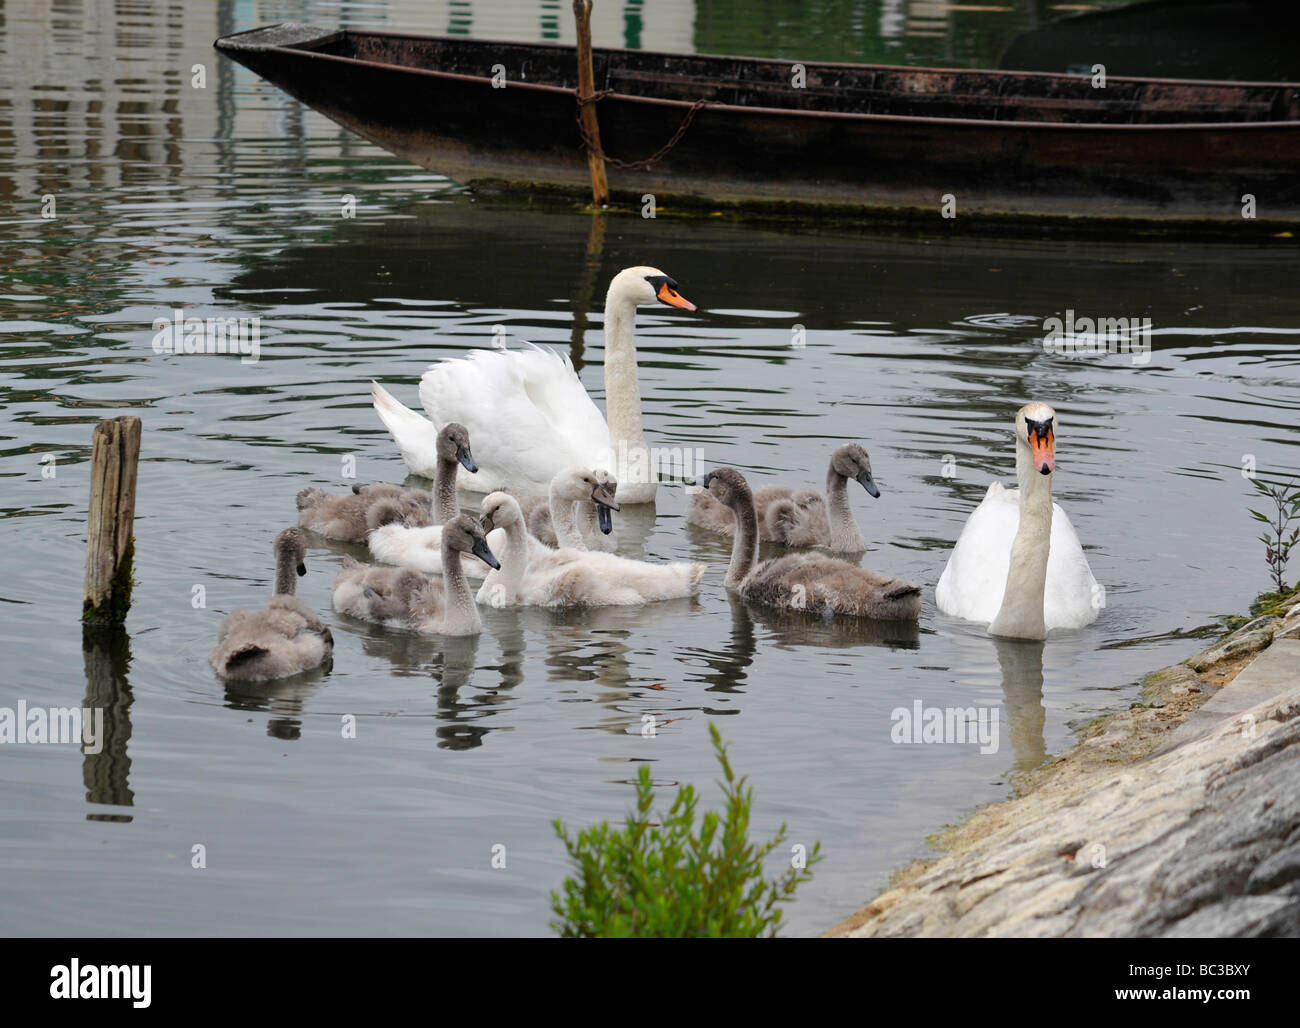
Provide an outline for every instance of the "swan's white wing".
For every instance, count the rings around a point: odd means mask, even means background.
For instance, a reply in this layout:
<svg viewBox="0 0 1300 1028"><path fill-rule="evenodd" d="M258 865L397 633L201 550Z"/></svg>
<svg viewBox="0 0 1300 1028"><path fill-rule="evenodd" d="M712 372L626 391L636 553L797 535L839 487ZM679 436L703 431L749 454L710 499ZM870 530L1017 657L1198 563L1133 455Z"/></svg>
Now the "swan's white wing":
<svg viewBox="0 0 1300 1028"><path fill-rule="evenodd" d="M609 432L604 418L586 392L567 357L534 347L523 351L475 350L464 359L447 359L431 367L420 380L420 399L435 427L458 421L468 430L479 473L473 476L462 470L458 478L458 487L486 492L508 487L522 494L545 494L556 471L572 466L595 467L609 447Z"/></svg>
<svg viewBox="0 0 1300 1028"><path fill-rule="evenodd" d="M371 554L377 561L391 565L412 567L426 574L440 574L442 570L441 551L442 526L410 527L398 524L388 524L371 531L368 536L368 543Z"/></svg>
<svg viewBox="0 0 1300 1028"><path fill-rule="evenodd" d="M368 542L371 554L377 561L398 566L412 567L428 575L442 574L441 538L442 526L411 527L389 523L369 533ZM472 555L462 555L463 571L468 579L484 579L491 569L482 561ZM504 551L506 536L504 528L496 528L486 536L490 550L498 556Z"/></svg>
<svg viewBox="0 0 1300 1028"><path fill-rule="evenodd" d="M995 481L989 487L984 499L967 520L936 588L936 604L943 613L986 624L990 624L1000 610L1009 566L1011 546L1019 523L1019 491L1006 489Z"/></svg>
<svg viewBox="0 0 1300 1028"><path fill-rule="evenodd" d="M390 432L409 470L415 474L432 478L436 475L438 429L428 419L403 405L385 389L377 383L372 381L372 402L376 412Z"/></svg>
<svg viewBox="0 0 1300 1028"><path fill-rule="evenodd" d="M520 591L520 603L524 605L559 606L603 606L632 605L695 595L705 569L703 565L684 562L662 564L634 560L607 553L561 549L530 557L529 567Z"/></svg>
<svg viewBox="0 0 1300 1028"><path fill-rule="evenodd" d="M1045 628L1078 628L1092 623L1100 613L1101 593L1069 517L1059 505L1054 503L1044 603Z"/></svg>
<svg viewBox="0 0 1300 1028"><path fill-rule="evenodd" d="M991 623L1001 608L1009 566L1011 549L1020 519L1019 490L1008 490L993 482L984 499L966 523L936 588L936 603L942 612L985 624ZM1059 504L1054 503L1044 600L1045 628L1078 628L1093 622L1100 611L1093 598L1099 591L1071 522Z"/></svg>

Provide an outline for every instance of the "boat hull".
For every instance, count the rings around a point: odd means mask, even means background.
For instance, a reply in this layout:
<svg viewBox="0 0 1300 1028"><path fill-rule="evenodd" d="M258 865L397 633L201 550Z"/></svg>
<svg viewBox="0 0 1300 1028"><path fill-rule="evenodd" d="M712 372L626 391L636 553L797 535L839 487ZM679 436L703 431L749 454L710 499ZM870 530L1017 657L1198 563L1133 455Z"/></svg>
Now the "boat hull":
<svg viewBox="0 0 1300 1028"><path fill-rule="evenodd" d="M1005 97L977 113L1012 114L1025 120L895 115L713 102L698 110L677 145L651 168L608 168L611 192L621 203L669 205L756 208L800 214L883 215L947 220L1096 221L1197 225L1244 233L1287 226L1300 218L1300 122L1289 119L1300 100L1300 86L1279 95L1289 120L1194 122L1158 120L1162 102L1172 118L1190 97L1205 108L1208 84L1170 82L1143 86L1143 123L1034 120L1035 110L1012 108ZM217 47L305 104L400 157L465 184L582 195L590 184L571 88L528 79L530 54L565 49L485 42L482 61L499 54L497 83L486 63L478 75L421 67L420 37L388 37L375 33L390 61L399 40L410 40L409 65L329 53L330 47L363 54L350 34L296 28L281 46L249 33L218 40ZM658 151L692 111L689 100L614 91L598 102L603 148L616 158L638 160ZM926 84L926 74L961 82L964 90L992 89L999 73L907 70L907 89L943 91L944 82ZM742 59L661 57L666 61L725 62L733 74L753 74ZM785 99L767 83L750 91L750 100ZM617 65L621 51L597 51L602 69ZM770 79L778 62L749 62ZM1254 196L1254 218L1243 217L1247 196ZM1064 80L1077 92L1078 76L1036 76ZM1024 105L1050 101L1027 96Z"/></svg>

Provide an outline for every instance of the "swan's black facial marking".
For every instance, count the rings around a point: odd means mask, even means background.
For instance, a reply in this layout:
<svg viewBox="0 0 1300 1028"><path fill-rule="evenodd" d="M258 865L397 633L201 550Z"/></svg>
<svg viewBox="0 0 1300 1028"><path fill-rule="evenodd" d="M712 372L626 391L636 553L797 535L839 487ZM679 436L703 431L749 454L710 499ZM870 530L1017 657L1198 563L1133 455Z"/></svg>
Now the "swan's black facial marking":
<svg viewBox="0 0 1300 1028"><path fill-rule="evenodd" d="M1037 421L1029 418L1025 418L1027 433L1032 441L1035 435L1041 439L1045 439L1051 435L1053 431L1054 418L1050 417L1041 421Z"/></svg>
<svg viewBox="0 0 1300 1028"><path fill-rule="evenodd" d="M681 295L676 281L667 275L660 275L654 276L648 275L644 278L651 286L658 300L666 305L672 306L691 311L696 310L696 306Z"/></svg>
<svg viewBox="0 0 1300 1028"><path fill-rule="evenodd" d="M296 570L298 576L302 577L306 575L307 571L306 567L304 563L300 561L297 565Z"/></svg>
<svg viewBox="0 0 1300 1028"><path fill-rule="evenodd" d="M1054 470L1054 418L1050 417L1039 421L1026 417L1025 422L1028 439L1032 452L1035 469L1042 475L1050 475Z"/></svg>

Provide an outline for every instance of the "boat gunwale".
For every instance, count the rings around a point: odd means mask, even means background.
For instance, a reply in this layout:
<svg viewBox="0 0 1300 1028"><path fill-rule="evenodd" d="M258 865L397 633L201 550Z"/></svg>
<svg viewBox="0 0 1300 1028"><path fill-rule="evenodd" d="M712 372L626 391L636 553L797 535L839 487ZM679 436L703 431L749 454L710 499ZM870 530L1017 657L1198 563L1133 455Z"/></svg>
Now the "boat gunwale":
<svg viewBox="0 0 1300 1028"><path fill-rule="evenodd" d="M947 118L922 115L873 114L744 105L707 101L706 108L718 111L856 121L979 127L1009 127L1064 131L1259 131L1300 128L1300 119L1273 121L1119 123ZM1056 73L855 64L846 62L796 62L783 59L704 54L686 54L618 48L595 48L594 52L608 54L631 53L641 56L712 61L743 61L865 70L975 75L996 78L1023 76L1076 82L1088 76ZM245 44L230 50L288 54L368 68L404 72L451 81L491 84L491 77L452 72L325 53L305 47L270 45L251 47ZM391 31L320 28L325 35L377 36L395 39L525 47L563 53L574 49L563 44L540 43L416 34ZM1239 82L1219 80L1140 78L1113 78L1112 82L1186 86L1222 86L1232 88L1300 89L1300 83ZM689 101L609 91L602 98L651 104L684 110L694 105ZM511 81L508 88L576 96L577 89L526 81ZM231 59L239 60L218 45L224 40L253 33L276 25L219 37L213 44Z"/></svg>

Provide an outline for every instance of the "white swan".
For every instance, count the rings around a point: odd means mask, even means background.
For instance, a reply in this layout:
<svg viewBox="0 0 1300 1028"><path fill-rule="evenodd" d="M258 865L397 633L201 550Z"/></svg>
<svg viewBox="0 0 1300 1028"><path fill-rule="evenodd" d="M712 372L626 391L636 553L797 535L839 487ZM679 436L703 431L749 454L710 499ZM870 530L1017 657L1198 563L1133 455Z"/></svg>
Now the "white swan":
<svg viewBox="0 0 1300 1028"><path fill-rule="evenodd" d="M620 557L613 554L569 549L550 550L529 536L517 498L505 492L494 492L482 500L483 527L491 533L504 530L506 537L505 547L500 553L501 569L490 572L477 593L478 602L496 607L517 606L573 607L584 606L625 606L695 595L706 567L693 563L657 564Z"/></svg>
<svg viewBox="0 0 1300 1028"><path fill-rule="evenodd" d="M598 469L571 468L560 471L552 479L549 495L551 509L560 513L551 520L561 546L577 550L587 549L577 521L577 504L589 503L595 506L600 530L605 531L611 527L610 510L620 510L612 495L618 484L609 474ZM415 569L428 574L440 574L443 566L442 526L414 527L395 519L388 523L380 523L369 533L368 542L372 556L381 562ZM470 557L461 557L464 575L475 580L485 578L489 569L482 561ZM507 540L504 529L498 527L488 534L488 544L494 552L502 552ZM527 540L538 555L550 549L530 535Z"/></svg>
<svg viewBox="0 0 1300 1028"><path fill-rule="evenodd" d="M476 442L477 476L460 475L459 488L485 492L508 488L522 495L545 494L555 471L572 466L612 468L622 485L621 501L631 503L653 502L656 490L643 430L635 344L635 307L658 302L687 310L696 308L678 293L676 282L656 268L634 267L623 270L612 279L605 301L605 387L608 424L582 385L568 358L531 345L524 350L479 349L462 359L447 359L430 367L422 377L419 392L428 419L403 406L380 385L371 383L374 408L396 441L410 471L428 477L434 475L434 440L438 427L452 420L463 424Z"/></svg>
<svg viewBox="0 0 1300 1028"><path fill-rule="evenodd" d="M1052 501L1055 435L1059 423L1053 407L1035 401L1021 408L1015 417L1017 489L1011 491L994 481L982 502L968 518L936 588L936 602L941 612L988 625L990 634L1014 638L1043 639L1051 628L1081 628L1097 619L1103 597L1072 525L1063 509Z"/></svg>

